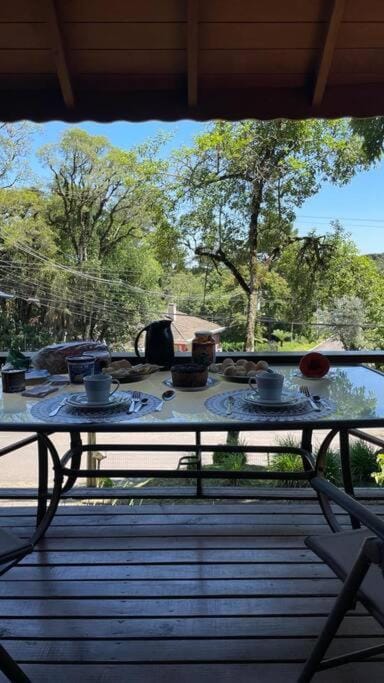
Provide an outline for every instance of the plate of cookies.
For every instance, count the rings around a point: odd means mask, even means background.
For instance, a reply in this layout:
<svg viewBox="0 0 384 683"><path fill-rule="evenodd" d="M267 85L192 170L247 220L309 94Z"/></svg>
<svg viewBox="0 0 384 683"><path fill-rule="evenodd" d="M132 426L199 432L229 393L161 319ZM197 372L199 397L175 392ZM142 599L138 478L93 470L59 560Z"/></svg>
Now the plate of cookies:
<svg viewBox="0 0 384 683"><path fill-rule="evenodd" d="M133 365L127 360L121 360L119 361L113 361L106 367L102 369L102 373L108 374L112 377L118 379L122 383L140 381L150 374L159 370L160 366L148 363Z"/></svg>
<svg viewBox="0 0 384 683"><path fill-rule="evenodd" d="M268 362L261 360L255 363L255 362L249 360L241 359L235 362L232 358L227 358L221 363L214 363L209 366L209 371L221 375L226 380L241 383L248 383L250 377L254 376L259 372L265 371L269 369Z"/></svg>

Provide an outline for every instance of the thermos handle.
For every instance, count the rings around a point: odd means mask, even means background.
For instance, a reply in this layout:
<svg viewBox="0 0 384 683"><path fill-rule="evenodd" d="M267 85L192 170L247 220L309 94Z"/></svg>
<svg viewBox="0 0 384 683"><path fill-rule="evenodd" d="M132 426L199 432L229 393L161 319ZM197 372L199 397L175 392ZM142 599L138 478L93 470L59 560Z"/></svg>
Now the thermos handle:
<svg viewBox="0 0 384 683"><path fill-rule="evenodd" d="M149 327L149 325L145 327L137 334L134 344L135 352L137 356L137 357L141 358L138 347L138 343L141 336L143 332L147 331Z"/></svg>

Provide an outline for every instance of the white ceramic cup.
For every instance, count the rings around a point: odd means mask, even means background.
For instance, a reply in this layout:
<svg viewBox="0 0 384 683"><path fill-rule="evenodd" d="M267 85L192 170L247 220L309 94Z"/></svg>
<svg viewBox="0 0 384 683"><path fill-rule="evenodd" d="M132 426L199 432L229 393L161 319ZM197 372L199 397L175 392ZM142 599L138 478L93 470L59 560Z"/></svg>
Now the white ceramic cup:
<svg viewBox="0 0 384 683"><path fill-rule="evenodd" d="M99 374L91 375L84 377L84 382L88 403L92 404L99 403L108 403L109 397L113 395L120 385L120 382L116 379L107 374ZM115 388L111 391L111 384L116 384Z"/></svg>
<svg viewBox="0 0 384 683"><path fill-rule="evenodd" d="M256 389L261 400L274 400L278 401L281 399L284 380L284 376L279 373L265 371L257 373L255 376L250 377L249 382L249 386L254 390Z"/></svg>

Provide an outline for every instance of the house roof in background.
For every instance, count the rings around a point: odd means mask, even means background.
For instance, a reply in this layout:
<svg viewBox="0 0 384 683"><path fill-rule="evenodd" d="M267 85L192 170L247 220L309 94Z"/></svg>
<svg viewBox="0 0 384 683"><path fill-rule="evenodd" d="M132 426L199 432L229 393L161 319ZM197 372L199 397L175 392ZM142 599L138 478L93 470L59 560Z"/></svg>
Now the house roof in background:
<svg viewBox="0 0 384 683"><path fill-rule="evenodd" d="M0 121L26 118L41 121L56 119L75 121L90 119L99 121L191 118L202 120L213 118L333 117L346 115L363 116L384 113L384 0L135 0L13 0L0 3Z"/></svg>
<svg viewBox="0 0 384 683"><path fill-rule="evenodd" d="M221 327L216 323L208 321L202 318L177 311L176 317L172 321L171 328L175 343L190 343L194 337L196 331L209 331L213 334L217 334L225 330L225 327ZM172 319L172 316L164 313L163 318L168 319Z"/></svg>

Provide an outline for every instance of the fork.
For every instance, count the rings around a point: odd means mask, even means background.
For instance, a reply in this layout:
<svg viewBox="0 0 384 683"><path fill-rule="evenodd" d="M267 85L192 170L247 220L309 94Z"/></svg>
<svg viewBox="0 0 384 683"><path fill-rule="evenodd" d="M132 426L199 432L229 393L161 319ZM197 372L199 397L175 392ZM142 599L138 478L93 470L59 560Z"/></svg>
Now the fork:
<svg viewBox="0 0 384 683"><path fill-rule="evenodd" d="M128 413L130 413L134 412L136 401L140 400L140 393L137 391L133 391L131 394L131 400L127 410Z"/></svg>
<svg viewBox="0 0 384 683"><path fill-rule="evenodd" d="M307 386L303 385L299 387L299 391L304 395L306 396L313 410L319 412L321 409L320 405L319 405L312 399L311 395Z"/></svg>
<svg viewBox="0 0 384 683"><path fill-rule="evenodd" d="M133 391L132 394L132 400L128 410L129 413L136 412L137 412L137 405L140 406L141 398L141 393L138 391Z"/></svg>

